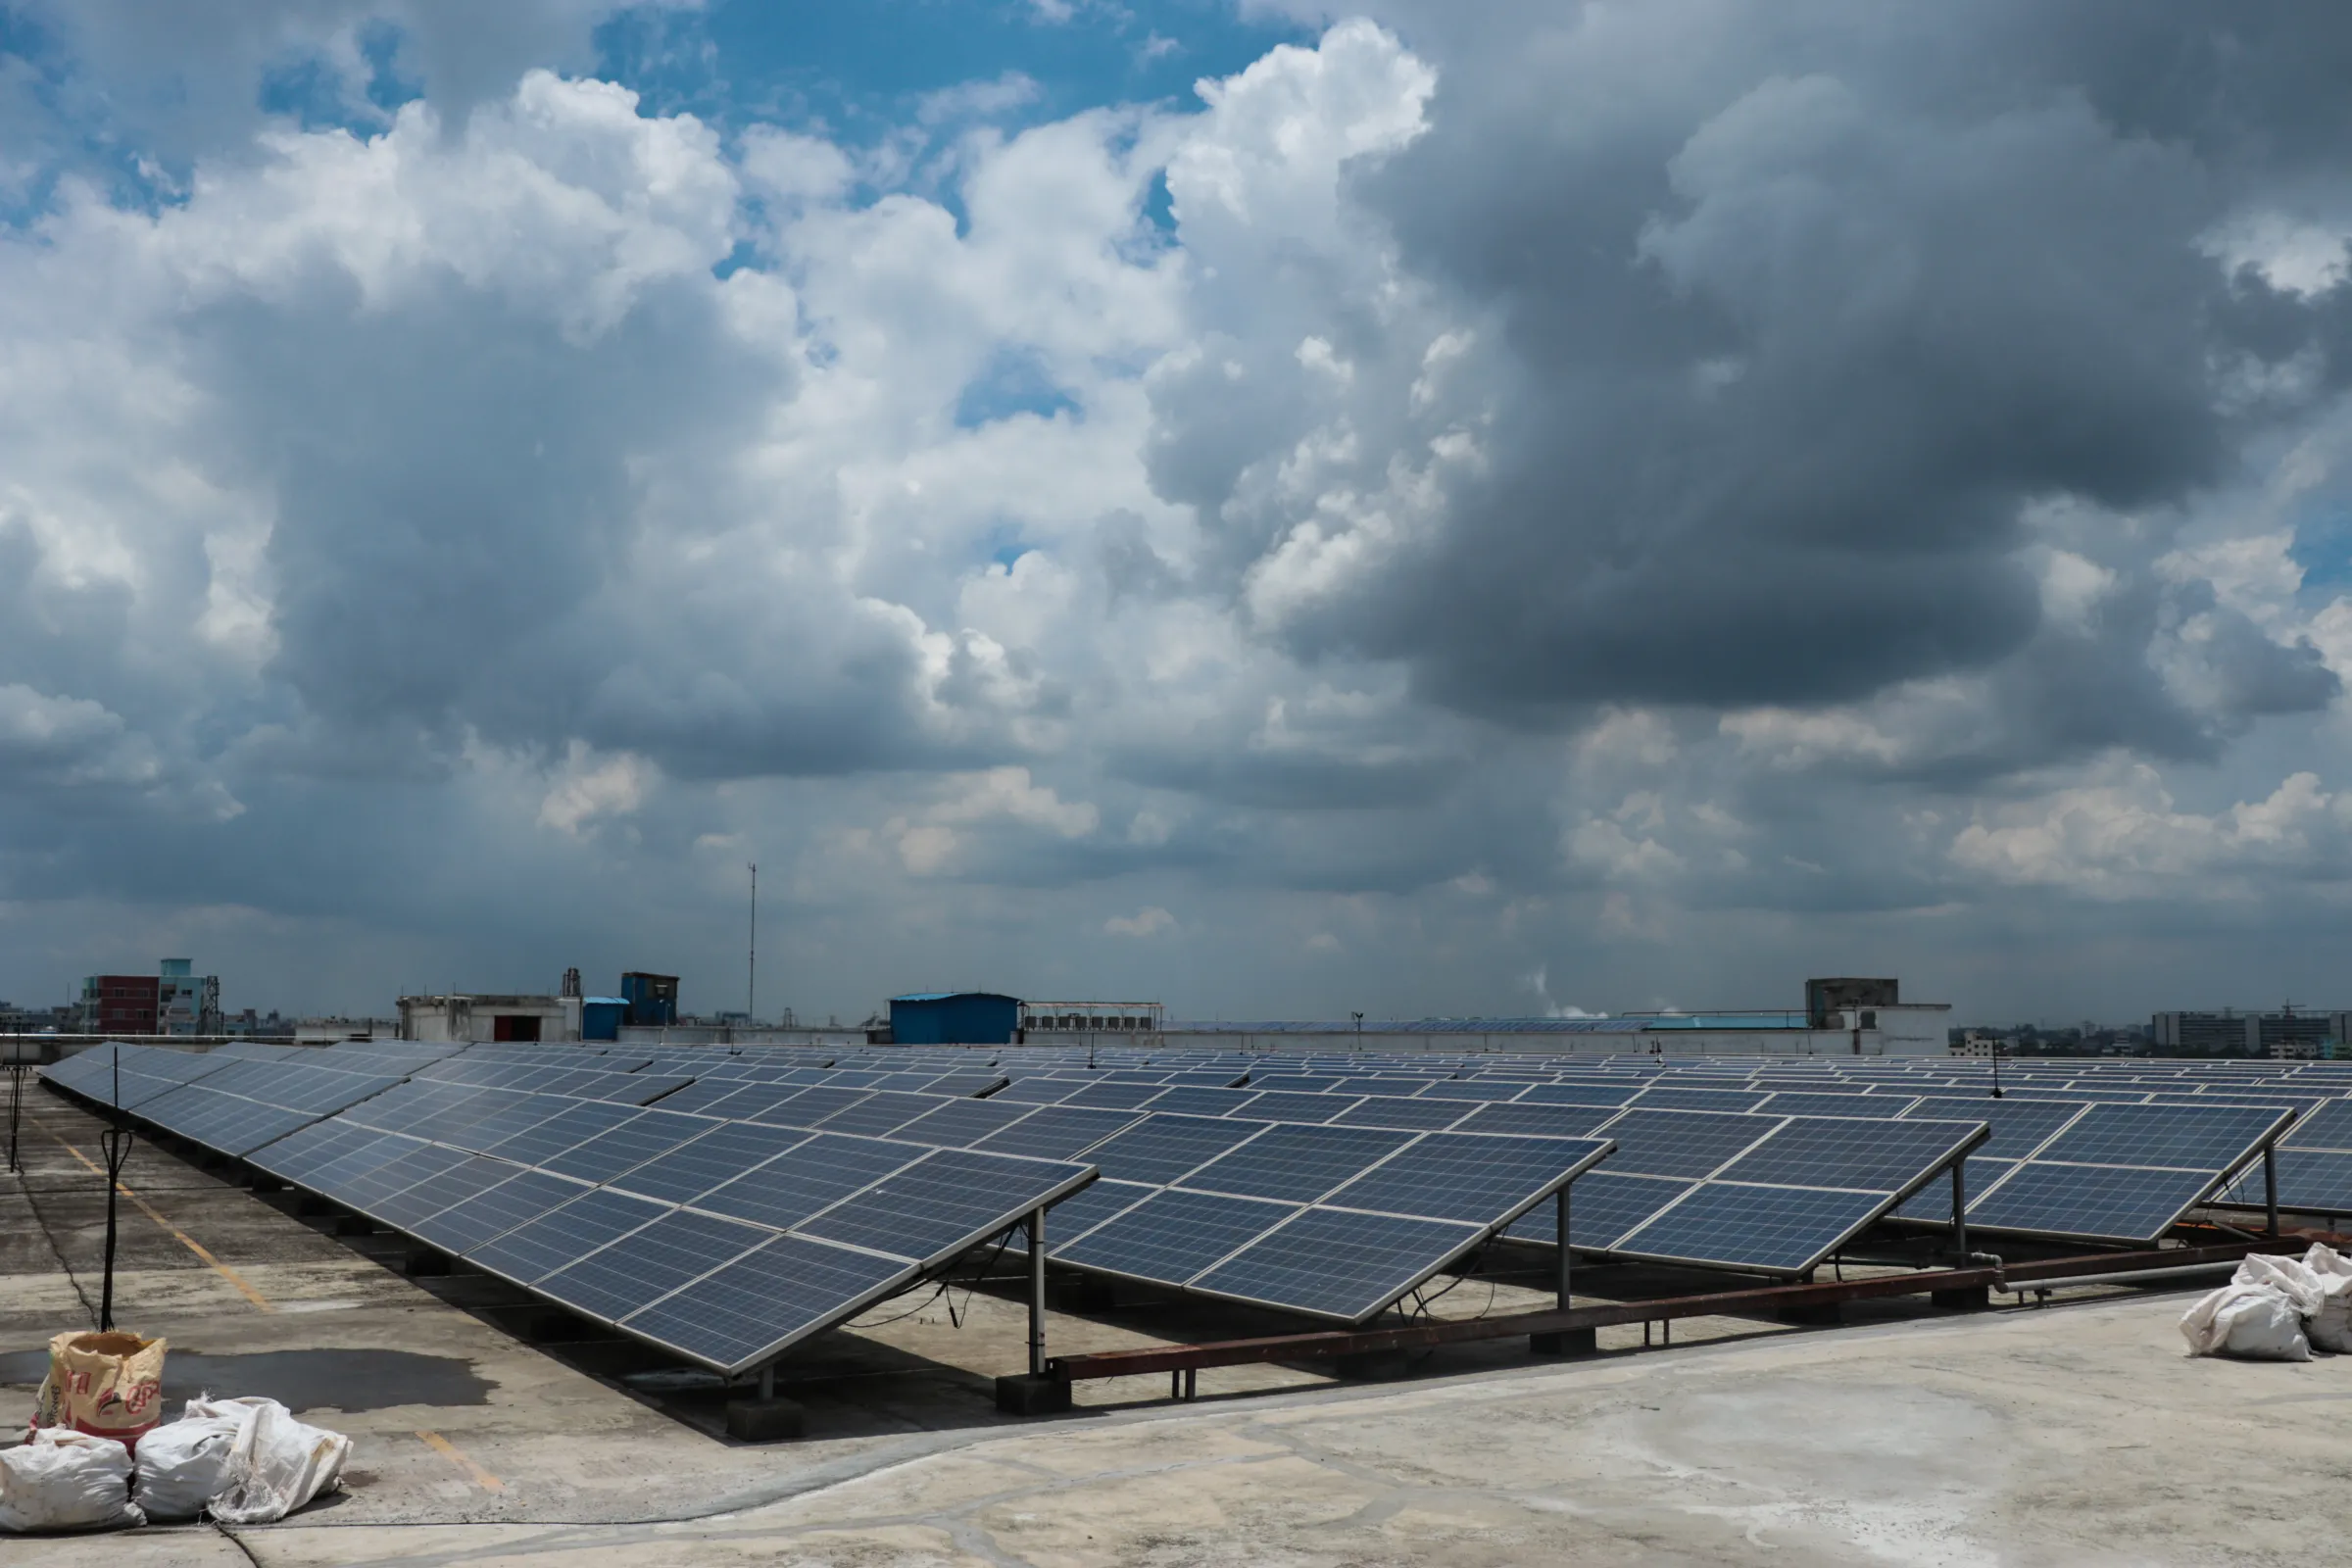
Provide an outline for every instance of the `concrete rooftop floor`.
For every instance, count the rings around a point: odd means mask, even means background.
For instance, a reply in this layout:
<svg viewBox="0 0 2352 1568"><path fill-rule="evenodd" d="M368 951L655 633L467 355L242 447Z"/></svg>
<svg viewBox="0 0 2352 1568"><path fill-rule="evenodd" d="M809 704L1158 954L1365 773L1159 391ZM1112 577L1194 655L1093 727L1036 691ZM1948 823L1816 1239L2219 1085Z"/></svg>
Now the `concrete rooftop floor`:
<svg viewBox="0 0 2352 1568"><path fill-rule="evenodd" d="M124 1174L115 1313L122 1326L169 1337L168 1395L268 1394L357 1440L344 1492L278 1525L226 1533L190 1525L0 1544L0 1561L47 1565L436 1564L545 1568L633 1564L1013 1565L1685 1563L2082 1564L2340 1561L2330 1508L2352 1480L2338 1417L2352 1397L2352 1358L2287 1366L2185 1359L2174 1323L2192 1294L2070 1293L2077 1304L1958 1314L1885 1302L1830 1331L1725 1318L1678 1323L1674 1348L1642 1352L1640 1328L1603 1331L1600 1355L1573 1363L1533 1363L1518 1341L1451 1348L1378 1385L1279 1365L1203 1371L1198 1402L1171 1403L1164 1377L1084 1385L1072 1416L1023 1423L995 1413L988 1380L1022 1365L1025 1317L1016 1301L985 1292L891 1303L789 1356L778 1381L810 1414L807 1439L754 1446L724 1437L722 1392L625 1344L550 1328L518 1293L478 1275L408 1278L390 1238L351 1237L140 1142ZM104 1208L97 1122L37 1088L25 1100L24 1173L0 1185L0 1421L28 1416L50 1334L94 1324ZM1104 1314L1053 1314L1049 1342L1062 1351L1266 1333L1280 1321L1182 1302L1138 1302ZM1535 1303L1535 1292L1476 1278L1436 1305L1448 1316Z"/></svg>

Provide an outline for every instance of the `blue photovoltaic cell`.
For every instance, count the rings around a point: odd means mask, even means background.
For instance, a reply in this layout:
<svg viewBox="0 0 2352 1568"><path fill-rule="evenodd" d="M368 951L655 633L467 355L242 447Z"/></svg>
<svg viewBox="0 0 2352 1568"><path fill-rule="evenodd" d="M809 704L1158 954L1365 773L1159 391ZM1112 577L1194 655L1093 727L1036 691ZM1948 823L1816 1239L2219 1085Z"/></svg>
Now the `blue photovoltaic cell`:
<svg viewBox="0 0 2352 1568"><path fill-rule="evenodd" d="M1037 1107L1021 1120L971 1145L975 1150L1046 1159L1070 1159L1140 1119L1141 1112L1060 1105Z"/></svg>
<svg viewBox="0 0 2352 1568"><path fill-rule="evenodd" d="M1601 1124L1617 1113L1612 1107L1515 1102L1481 1105L1454 1125L1453 1131L1527 1135L1546 1137L1582 1137L1593 1135Z"/></svg>
<svg viewBox="0 0 2352 1568"><path fill-rule="evenodd" d="M1713 1172L1772 1131L1772 1119L1741 1114L1671 1109L1633 1108L1612 1119L1595 1133L1619 1143L1606 1167L1611 1175L1635 1173L1696 1178Z"/></svg>
<svg viewBox="0 0 2352 1568"><path fill-rule="evenodd" d="M2279 1149L2275 1155L2279 1207L2299 1212L2331 1215L2352 1213L2352 1152L2338 1151ZM2234 1186L2230 1196L2231 1202L2259 1207L2266 1203L2266 1183L2261 1162L2250 1165Z"/></svg>
<svg viewBox="0 0 2352 1568"><path fill-rule="evenodd" d="M1766 1097L1751 1093L1692 1087L1665 1086L1646 1089L1632 1102L1641 1108L1673 1108L1741 1112L1753 1110Z"/></svg>
<svg viewBox="0 0 2352 1568"><path fill-rule="evenodd" d="M318 1191L365 1214L374 1214L386 1200L416 1184L455 1167L468 1157L464 1152L433 1144L420 1144L394 1159L380 1162L326 1184L323 1179Z"/></svg>
<svg viewBox="0 0 2352 1568"><path fill-rule="evenodd" d="M1738 1159L1720 1173L1722 1180L1805 1187L1853 1189L1892 1193L1909 1185L1976 1137L1976 1127L1961 1121L1875 1120L1852 1118L1798 1118L1787 1122L1760 1146Z"/></svg>
<svg viewBox="0 0 2352 1568"><path fill-rule="evenodd" d="M2059 1103L1975 1096L1964 1099L1926 1098L1919 1101L1903 1119L1926 1119L1984 1121L1992 1127L1992 1137L1975 1152L1981 1158L2025 1159L2088 1105L2085 1102Z"/></svg>
<svg viewBox="0 0 2352 1568"><path fill-rule="evenodd" d="M2277 1110L2216 1106L2212 1109L2096 1103L2039 1152L2035 1158L2068 1163L2194 1169L2216 1175L2241 1158L2283 1113Z"/></svg>
<svg viewBox="0 0 2352 1568"><path fill-rule="evenodd" d="M1532 1086L1524 1080L1464 1079L1460 1080L1443 1080L1429 1084L1420 1091L1417 1098L1426 1101L1483 1102L1512 1102Z"/></svg>
<svg viewBox="0 0 2352 1568"><path fill-rule="evenodd" d="M1938 1222L1949 1222L1952 1205L1947 1172L1932 1181L1902 1203L1895 1212L1901 1218ZM1971 1203L2015 1169L2015 1161L1987 1159L1971 1153L1965 1161L1964 1182L1965 1197Z"/></svg>
<svg viewBox="0 0 2352 1568"><path fill-rule="evenodd" d="M475 1151L484 1151L563 1113L577 1102L559 1096L493 1090L483 1092L448 1114L428 1116L407 1129L421 1136Z"/></svg>
<svg viewBox="0 0 2352 1568"><path fill-rule="evenodd" d="M1051 1208L1047 1218L1047 1234L1051 1249L1072 1241L1160 1190L1150 1185L1100 1179Z"/></svg>
<svg viewBox="0 0 2352 1568"><path fill-rule="evenodd" d="M1009 1198L1087 1175L1087 1165L1051 1163L948 1149L894 1174L795 1228L806 1235L929 1263L945 1260L981 1228L1004 1214Z"/></svg>
<svg viewBox="0 0 2352 1568"><path fill-rule="evenodd" d="M733 1121L657 1156L614 1180L614 1186L638 1195L668 1202L689 1202L813 1136L804 1131Z"/></svg>
<svg viewBox="0 0 2352 1568"><path fill-rule="evenodd" d="M1648 1257L1686 1259L1793 1273L1811 1266L1871 1216L1886 1198L1877 1194L1710 1182L1616 1244L1615 1251Z"/></svg>
<svg viewBox="0 0 2352 1568"><path fill-rule="evenodd" d="M1407 1143L1413 1135L1390 1130L1277 1124L1251 1142L1182 1178L1184 1186L1196 1190L1298 1202L1316 1200Z"/></svg>
<svg viewBox="0 0 2352 1568"><path fill-rule="evenodd" d="M2280 1141L2278 1147L2352 1152L2352 1100L2329 1101L2299 1120Z"/></svg>
<svg viewBox="0 0 2352 1568"><path fill-rule="evenodd" d="M2094 1239L2154 1243L2214 1180L2215 1172L2067 1164L2037 1160L2017 1166L2012 1175L1969 1206L1970 1228L2016 1230Z"/></svg>
<svg viewBox="0 0 2352 1568"><path fill-rule="evenodd" d="M914 1274L912 1265L796 1236L782 1236L629 1316L621 1325L630 1331L730 1374L764 1359L777 1349L898 1287Z"/></svg>
<svg viewBox="0 0 2352 1568"><path fill-rule="evenodd" d="M1083 1082L1041 1076L1017 1079L989 1098L997 1102L1047 1104L1061 1102L1085 1087Z"/></svg>
<svg viewBox="0 0 2352 1568"><path fill-rule="evenodd" d="M578 1101L556 1115L480 1152L521 1163L541 1165L554 1156L641 1113L635 1108L606 1102Z"/></svg>
<svg viewBox="0 0 2352 1568"><path fill-rule="evenodd" d="M589 1181L608 1182L642 1163L722 1124L702 1116L648 1110L554 1156L537 1162L544 1169Z"/></svg>
<svg viewBox="0 0 2352 1568"><path fill-rule="evenodd" d="M1479 1239L1480 1226L1422 1219L1337 1213L1311 1208L1194 1280L1192 1288L1352 1323L1387 1304Z"/></svg>
<svg viewBox="0 0 2352 1568"><path fill-rule="evenodd" d="M820 1133L772 1160L694 1200L696 1207L783 1229L791 1228L926 1154L921 1147Z"/></svg>
<svg viewBox="0 0 2352 1568"><path fill-rule="evenodd" d="M1147 1115L1144 1120L1085 1152L1087 1160L1098 1165L1104 1177L1165 1185L1240 1145L1269 1124L1229 1119Z"/></svg>
<svg viewBox="0 0 2352 1568"><path fill-rule="evenodd" d="M1298 1210L1294 1205L1172 1190L1161 1191L1074 1241L1051 1248L1052 1255L1061 1262L1173 1284L1182 1284Z"/></svg>
<svg viewBox="0 0 2352 1568"><path fill-rule="evenodd" d="M1121 1082L1098 1081L1086 1085L1062 1100L1062 1103L1100 1108L1136 1108L1167 1092L1167 1086L1155 1083L1144 1084Z"/></svg>
<svg viewBox="0 0 2352 1568"><path fill-rule="evenodd" d="M1757 1109L1771 1115L1888 1118L1901 1115L1914 1102L1904 1098L1842 1093L1776 1093ZM1965 1120L1982 1119L1955 1112L1944 1112L1946 1119Z"/></svg>
<svg viewBox="0 0 2352 1568"><path fill-rule="evenodd" d="M1628 1102L1638 1091L1638 1085L1537 1084L1523 1092L1515 1102L1621 1106Z"/></svg>
<svg viewBox="0 0 2352 1568"><path fill-rule="evenodd" d="M1460 1101L1427 1101L1385 1095L1364 1098L1329 1121L1332 1126L1359 1126L1414 1131L1442 1129L1461 1123L1464 1119L1497 1107Z"/></svg>
<svg viewBox="0 0 2352 1568"><path fill-rule="evenodd" d="M1339 1115L1352 1103L1352 1097L1315 1093L1276 1092L1258 1093L1245 1104L1226 1114L1245 1118L1308 1124L1325 1122Z"/></svg>
<svg viewBox="0 0 2352 1568"><path fill-rule="evenodd" d="M810 1087L765 1110L754 1113L748 1118L771 1124L807 1128L869 1098L867 1090L823 1085Z"/></svg>
<svg viewBox="0 0 2352 1568"><path fill-rule="evenodd" d="M665 1206L600 1188L464 1253L470 1263L528 1286L668 1211Z"/></svg>
<svg viewBox="0 0 2352 1568"><path fill-rule="evenodd" d="M408 1228L413 1235L446 1251L460 1254L584 1194L588 1189L579 1184L532 1170L516 1168L504 1180L434 1214L426 1215Z"/></svg>
<svg viewBox="0 0 2352 1568"><path fill-rule="evenodd" d="M1034 1107L986 1100L959 1099L952 1101L905 1124L891 1134L895 1138L941 1148L965 1148L1006 1128L1031 1112Z"/></svg>
<svg viewBox="0 0 2352 1568"><path fill-rule="evenodd" d="M534 1289L592 1316L617 1321L772 1239L767 1229L689 1211L672 1211L625 1237L571 1263L539 1281Z"/></svg>
<svg viewBox="0 0 2352 1568"><path fill-rule="evenodd" d="M875 1091L855 1104L826 1116L814 1125L821 1131L857 1136L879 1137L952 1102L948 1097L929 1096L906 1091Z"/></svg>
<svg viewBox="0 0 2352 1568"><path fill-rule="evenodd" d="M1243 1109L1249 1102L1261 1097L1249 1090L1181 1086L1166 1089L1149 1101L1146 1107L1155 1113L1175 1113L1207 1116L1220 1116Z"/></svg>
<svg viewBox="0 0 2352 1568"><path fill-rule="evenodd" d="M1677 1180L1617 1176L1604 1166L1578 1178L1570 1188L1572 1247L1606 1251L1621 1238L1690 1190L1693 1183ZM1554 1204L1547 1202L1537 1205L1512 1225L1507 1233L1513 1240L1556 1245L1556 1213Z"/></svg>
<svg viewBox="0 0 2352 1568"><path fill-rule="evenodd" d="M1601 1140L1442 1134L1430 1134L1322 1200L1330 1207L1362 1209L1485 1226L1509 1215L1549 1191L1607 1148Z"/></svg>

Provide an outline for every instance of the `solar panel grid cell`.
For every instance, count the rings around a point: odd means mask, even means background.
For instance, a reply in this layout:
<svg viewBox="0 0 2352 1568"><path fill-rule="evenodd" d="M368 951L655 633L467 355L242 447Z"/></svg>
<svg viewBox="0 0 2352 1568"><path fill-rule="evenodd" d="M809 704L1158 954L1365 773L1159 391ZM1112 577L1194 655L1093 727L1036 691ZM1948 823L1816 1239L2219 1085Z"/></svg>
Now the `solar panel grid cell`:
<svg viewBox="0 0 2352 1568"><path fill-rule="evenodd" d="M1441 1266L1478 1241L1482 1227L1427 1219L1347 1214L1309 1208L1190 1282L1198 1290L1351 1323L1395 1299L1409 1284Z"/></svg>

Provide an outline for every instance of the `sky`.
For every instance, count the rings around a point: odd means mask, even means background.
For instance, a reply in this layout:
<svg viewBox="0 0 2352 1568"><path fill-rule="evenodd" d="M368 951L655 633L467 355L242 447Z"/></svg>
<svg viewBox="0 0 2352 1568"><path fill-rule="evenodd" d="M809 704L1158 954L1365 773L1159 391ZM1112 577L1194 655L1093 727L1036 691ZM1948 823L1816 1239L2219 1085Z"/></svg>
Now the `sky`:
<svg viewBox="0 0 2352 1568"><path fill-rule="evenodd" d="M385 1013L402 990L552 990L564 968L677 972L691 1011L745 1005L749 873L759 863L759 1010L851 1020L914 988L1165 1002L1174 1017L1422 1016L1796 1005L1807 974L1890 974L1967 1021L2123 1020L2170 1007L2352 1004L2339 977L2352 893L2352 10L2158 0L874 0L858 6L426 0L0 0L0 996L33 1005L170 955L220 975L225 1005Z"/></svg>

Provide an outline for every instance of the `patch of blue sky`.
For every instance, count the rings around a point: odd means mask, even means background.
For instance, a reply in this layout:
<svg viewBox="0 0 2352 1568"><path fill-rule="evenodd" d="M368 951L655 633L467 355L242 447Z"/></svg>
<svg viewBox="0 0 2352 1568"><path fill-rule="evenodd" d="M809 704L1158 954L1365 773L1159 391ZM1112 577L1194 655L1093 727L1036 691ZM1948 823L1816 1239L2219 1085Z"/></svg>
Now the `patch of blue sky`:
<svg viewBox="0 0 2352 1568"><path fill-rule="evenodd" d="M690 112L731 130L759 122L819 128L850 142L875 141L919 117L982 119L1010 126L1043 122L1104 104L1175 101L1190 105L1198 79L1236 74L1280 42L1308 40L1310 31L1267 18L1244 18L1231 0L865 0L837 4L775 4L770 0L716 0L701 10L635 7L598 29L599 73L639 92L649 112ZM1002 84L995 92L956 92L973 83Z"/></svg>
<svg viewBox="0 0 2352 1568"><path fill-rule="evenodd" d="M324 53L303 52L274 63L263 74L258 106L266 113L294 120L306 130L343 128L364 135L379 131L401 106L422 94L422 84L402 74L398 60L404 34L396 24L380 21L366 24L355 41L368 72L359 103L352 102L342 71Z"/></svg>
<svg viewBox="0 0 2352 1568"><path fill-rule="evenodd" d="M2295 522L2289 555L2303 572L2302 588L2307 595L2322 590L2328 599L2352 582L2352 496L2331 493L2311 505Z"/></svg>
<svg viewBox="0 0 2352 1568"><path fill-rule="evenodd" d="M1065 413L1075 419L1083 417L1083 409L1069 393L1054 382L1036 357L1025 350L998 349L985 368L964 386L958 398L954 419L959 427L970 429L1025 414L1049 419Z"/></svg>

